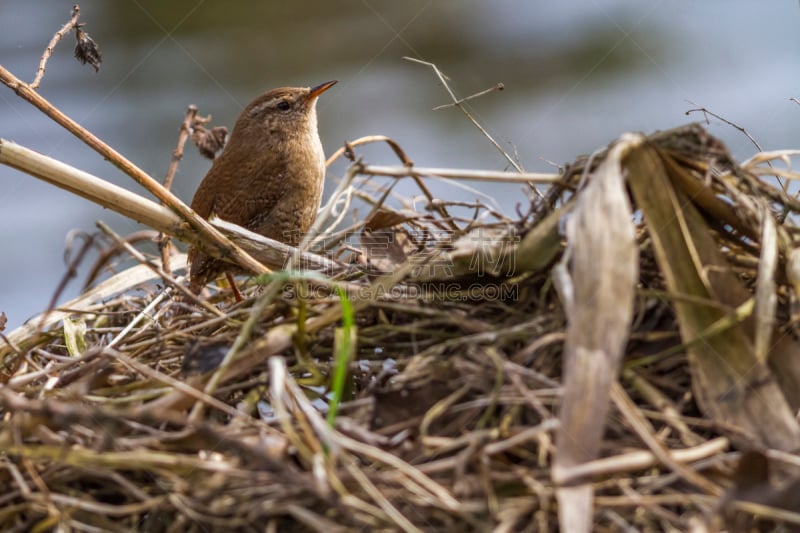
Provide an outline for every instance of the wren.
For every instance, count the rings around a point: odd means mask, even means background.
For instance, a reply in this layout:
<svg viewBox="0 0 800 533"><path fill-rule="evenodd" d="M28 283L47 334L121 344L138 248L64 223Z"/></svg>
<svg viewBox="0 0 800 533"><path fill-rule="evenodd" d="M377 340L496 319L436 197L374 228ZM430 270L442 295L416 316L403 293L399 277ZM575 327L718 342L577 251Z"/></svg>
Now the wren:
<svg viewBox="0 0 800 533"><path fill-rule="evenodd" d="M316 106L318 97L335 84L335 79L312 88L277 88L260 95L245 108L237 120L227 143L200 184L190 206L196 213L207 219L213 215L275 240L296 246L313 223L320 206L325 172L325 158L318 132ZM190 273L189 289L198 294L206 284L224 273L241 272L237 267L209 256L192 246L189 251ZM234 294L239 295L234 285Z"/></svg>

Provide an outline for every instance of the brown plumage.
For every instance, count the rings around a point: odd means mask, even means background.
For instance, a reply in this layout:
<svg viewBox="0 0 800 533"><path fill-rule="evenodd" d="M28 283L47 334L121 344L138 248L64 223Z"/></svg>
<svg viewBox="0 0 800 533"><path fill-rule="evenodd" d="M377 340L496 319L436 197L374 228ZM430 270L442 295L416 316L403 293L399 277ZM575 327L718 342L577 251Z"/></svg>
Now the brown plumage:
<svg viewBox="0 0 800 533"><path fill-rule="evenodd" d="M262 94L247 106L237 120L228 142L199 186L191 203L192 209L206 219L213 215L273 239L296 245L312 224L320 205L325 172L323 151L317 128L316 102L319 95L337 82L331 81L313 88L277 88ZM190 289L196 293L224 272L241 272L235 266L213 258L193 247L189 250L190 272Z"/></svg>

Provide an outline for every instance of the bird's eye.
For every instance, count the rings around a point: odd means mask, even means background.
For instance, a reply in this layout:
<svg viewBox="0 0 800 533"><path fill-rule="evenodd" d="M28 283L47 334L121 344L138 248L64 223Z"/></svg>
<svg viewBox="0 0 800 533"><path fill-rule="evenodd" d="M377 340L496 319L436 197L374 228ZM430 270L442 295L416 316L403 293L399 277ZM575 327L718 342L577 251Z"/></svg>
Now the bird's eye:
<svg viewBox="0 0 800 533"><path fill-rule="evenodd" d="M282 111L286 111L290 109L290 103L284 100L279 102L276 107L280 110Z"/></svg>

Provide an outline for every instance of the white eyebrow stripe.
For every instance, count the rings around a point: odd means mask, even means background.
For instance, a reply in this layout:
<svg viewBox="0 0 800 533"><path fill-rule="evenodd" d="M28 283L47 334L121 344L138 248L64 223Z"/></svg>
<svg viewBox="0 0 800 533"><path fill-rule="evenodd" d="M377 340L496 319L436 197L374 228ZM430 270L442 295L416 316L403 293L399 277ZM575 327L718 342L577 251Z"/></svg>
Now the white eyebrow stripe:
<svg viewBox="0 0 800 533"><path fill-rule="evenodd" d="M272 100L265 102L255 107L250 111L249 116L253 116L260 113L271 104L273 100Z"/></svg>
<svg viewBox="0 0 800 533"><path fill-rule="evenodd" d="M270 107L274 107L279 101L285 100L291 104L296 103L296 99L291 97L291 95L287 94L281 94L266 101L255 107L249 112L249 116L253 116L259 114L266 108Z"/></svg>

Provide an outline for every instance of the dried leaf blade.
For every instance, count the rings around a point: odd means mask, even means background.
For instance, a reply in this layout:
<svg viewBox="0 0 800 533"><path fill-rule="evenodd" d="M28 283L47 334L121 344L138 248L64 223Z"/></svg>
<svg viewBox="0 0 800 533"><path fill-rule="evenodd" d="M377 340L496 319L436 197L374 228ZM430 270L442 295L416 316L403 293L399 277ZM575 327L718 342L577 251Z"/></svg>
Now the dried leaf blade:
<svg viewBox="0 0 800 533"><path fill-rule="evenodd" d="M692 387L701 410L714 420L739 426L747 435L745 442L783 449L794 449L800 441L800 430L787 401L768 368L756 359L753 340L742 322L709 335L707 333L713 325L730 317L723 310L726 306L739 307L751 296L733 273L718 247L707 224L690 199L676 184L687 178L673 178L672 173L681 171L679 167L664 161L668 156L655 149L633 151L626 157L626 165L630 172L629 184L634 198L641 210L653 244L657 262L670 292L692 298L676 300L674 304L683 341L689 345L687 350L692 377ZM734 440L742 440L742 433L729 435ZM708 300L709 305L697 303Z"/></svg>
<svg viewBox="0 0 800 533"><path fill-rule="evenodd" d="M567 248L556 283L561 283L560 295L565 295L568 324L565 348L564 393L559 416L561 422L552 474L556 483L568 477L569 469L597 457L608 411L611 385L616 378L628 337L633 311L633 302L638 273L638 253L631 207L628 200L621 161L623 154L641 143L639 136L624 136L599 166L582 192L572 215L567 222ZM589 532L592 513L592 491L589 484L578 487L563 487L558 490L560 525Z"/></svg>

